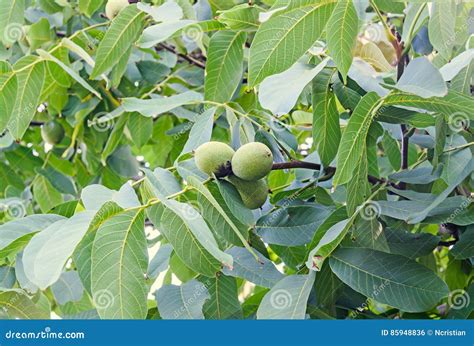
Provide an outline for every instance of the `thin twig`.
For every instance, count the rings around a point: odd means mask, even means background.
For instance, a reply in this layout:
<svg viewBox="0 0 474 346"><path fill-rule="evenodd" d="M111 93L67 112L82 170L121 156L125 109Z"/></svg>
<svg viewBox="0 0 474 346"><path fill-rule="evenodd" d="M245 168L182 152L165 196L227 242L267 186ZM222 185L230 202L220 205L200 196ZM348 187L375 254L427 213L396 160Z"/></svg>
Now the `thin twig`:
<svg viewBox="0 0 474 346"><path fill-rule="evenodd" d="M200 68L205 69L206 67L205 63L202 62L188 55L180 53L173 47L167 45L163 43L159 43L159 47L172 53L176 55L190 63Z"/></svg>

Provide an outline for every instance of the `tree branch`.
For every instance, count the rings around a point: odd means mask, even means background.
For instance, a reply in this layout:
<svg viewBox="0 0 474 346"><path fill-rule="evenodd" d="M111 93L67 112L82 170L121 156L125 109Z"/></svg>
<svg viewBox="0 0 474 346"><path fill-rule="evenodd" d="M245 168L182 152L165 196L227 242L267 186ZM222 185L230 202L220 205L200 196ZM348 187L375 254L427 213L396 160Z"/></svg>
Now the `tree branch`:
<svg viewBox="0 0 474 346"><path fill-rule="evenodd" d="M294 168L305 169L316 170L320 171L324 168L319 164L295 160L289 162L279 163L274 163L272 169L273 170L296 169ZM398 188L397 184L389 182L385 179L372 176L368 175L368 181L372 184L386 183L394 188ZM323 170L328 174L334 174L336 171L336 167L327 167Z"/></svg>
<svg viewBox="0 0 474 346"><path fill-rule="evenodd" d="M401 42L401 36L395 32L397 40L397 45L396 43L398 61L397 68L397 81L401 78L409 61L408 55L404 53L403 42ZM401 170L406 170L408 167L409 141L410 135L407 125L403 124L401 126L402 137L401 150ZM406 183L402 182L399 187L403 190L407 189L406 188Z"/></svg>
<svg viewBox="0 0 474 346"><path fill-rule="evenodd" d="M167 45L163 43L159 43L159 47L170 52L174 54L193 65L194 65L205 70L206 64L188 55L180 53L173 47Z"/></svg>

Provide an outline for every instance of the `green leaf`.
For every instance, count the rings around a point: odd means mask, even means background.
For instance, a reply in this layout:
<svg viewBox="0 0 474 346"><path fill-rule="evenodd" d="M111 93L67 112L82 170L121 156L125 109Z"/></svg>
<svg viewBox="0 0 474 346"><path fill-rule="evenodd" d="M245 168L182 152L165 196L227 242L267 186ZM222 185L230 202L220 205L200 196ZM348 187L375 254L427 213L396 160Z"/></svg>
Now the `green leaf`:
<svg viewBox="0 0 474 346"><path fill-rule="evenodd" d="M315 3L310 1L296 0L289 5L286 10L275 15L261 25L255 36L254 40L250 49L249 66L249 87L254 87L262 81L268 76L285 71L295 63L321 36L333 10L335 4L324 1Z"/></svg>
<svg viewBox="0 0 474 346"><path fill-rule="evenodd" d="M373 249L379 251L391 253L389 246L383 226L376 217L370 218L365 218L361 217L356 219L352 228L351 239L352 243L355 247L359 246L365 248ZM365 206L366 210L372 206L369 204Z"/></svg>
<svg viewBox="0 0 474 346"><path fill-rule="evenodd" d="M311 272L307 275L293 275L284 278L275 285L264 297L257 311L257 319L305 319L308 299L313 286L316 274Z"/></svg>
<svg viewBox="0 0 474 346"><path fill-rule="evenodd" d="M471 224L461 235L459 240L451 250L452 255L457 259L466 259L474 257L474 228Z"/></svg>
<svg viewBox="0 0 474 346"><path fill-rule="evenodd" d="M305 261L306 257L306 246L298 246L290 247L275 245L271 244L271 249L282 261L287 266L292 269L297 270L299 269L301 264Z"/></svg>
<svg viewBox="0 0 474 346"><path fill-rule="evenodd" d="M12 72L8 72L0 75L0 133L2 133L6 128L13 114L18 86L17 83L17 78L16 74Z"/></svg>
<svg viewBox="0 0 474 346"><path fill-rule="evenodd" d="M367 150L365 147L360 159L353 172L352 179L348 182L347 187L347 211L350 216L357 210L357 208L361 205L368 199L370 194L371 190L367 177L369 173L368 166Z"/></svg>
<svg viewBox="0 0 474 346"><path fill-rule="evenodd" d="M351 117L342 137L337 162L337 170L334 179L334 186L342 185L348 182L351 178L357 164L360 164L360 161L366 149L366 141L369 129L372 122L375 117L378 110L382 105L381 100L376 93L372 92L362 98Z"/></svg>
<svg viewBox="0 0 474 346"><path fill-rule="evenodd" d="M132 4L124 8L114 20L100 43L96 53L96 63L92 72L90 78L94 79L111 69L115 64L119 62L123 54L126 54L131 46L138 38L144 25L144 20L145 14L137 9L136 5Z"/></svg>
<svg viewBox="0 0 474 346"><path fill-rule="evenodd" d="M459 72L459 73L456 77L455 76L451 82L451 89L458 92L469 95L470 91L470 87L473 83L474 84L473 80L474 72L474 61L471 61L471 63Z"/></svg>
<svg viewBox="0 0 474 346"><path fill-rule="evenodd" d="M155 22L159 22L174 21L183 18L183 10L177 2L169 1L160 6L151 6L145 3L137 3L137 7L141 10L152 16L152 17Z"/></svg>
<svg viewBox="0 0 474 346"><path fill-rule="evenodd" d="M270 288L283 278L283 274L278 271L272 262L258 252L257 253L259 258L258 262L247 249L239 247L233 247L225 251L232 256L234 260L234 264L232 268L223 268L223 273L228 276L242 278L259 286Z"/></svg>
<svg viewBox="0 0 474 346"><path fill-rule="evenodd" d="M148 170L144 170L147 179L144 183L149 183L154 192L155 195L159 197L168 196L175 194L181 191L181 187L175 176L168 170L158 167L152 172Z"/></svg>
<svg viewBox="0 0 474 346"><path fill-rule="evenodd" d="M34 180L33 186L33 194L40 207L41 211L45 213L49 211L54 207L55 207L63 202L62 194L54 188L49 181L44 176L40 175Z"/></svg>
<svg viewBox="0 0 474 346"><path fill-rule="evenodd" d="M171 96L165 98L163 97L144 100L136 98L123 98L123 106L126 111L131 112L138 112L143 115L149 117L153 117L184 105L198 103L203 100L202 94L192 91L188 91L181 94Z"/></svg>
<svg viewBox="0 0 474 346"><path fill-rule="evenodd" d="M219 248L209 228L200 214L192 206L172 200L168 200L164 203L165 209L161 218L162 233L173 246L176 253L187 266L197 272L206 276L214 276L222 264L232 267L232 257L222 252Z"/></svg>
<svg viewBox="0 0 474 346"><path fill-rule="evenodd" d="M144 79L148 82L152 84L156 84L163 80L166 76L170 74L171 71L169 67L161 63L153 61L149 61L145 60L146 61L140 61L136 63L137 68L139 69L140 73Z"/></svg>
<svg viewBox="0 0 474 346"><path fill-rule="evenodd" d="M173 249L170 244L162 244L156 254L151 260L149 264L147 272L147 276L153 280L157 278L159 274L168 268L170 259Z"/></svg>
<svg viewBox="0 0 474 346"><path fill-rule="evenodd" d="M105 0L79 0L78 3L79 10L88 17L91 18L94 13L101 7L104 1Z"/></svg>
<svg viewBox="0 0 474 346"><path fill-rule="evenodd" d="M432 6L431 14L428 26L430 42L433 46L443 57L445 59L449 61L451 58L453 48L456 41L456 18L457 14L456 7L456 3L451 1L435 1Z"/></svg>
<svg viewBox="0 0 474 346"><path fill-rule="evenodd" d="M20 219L11 221L0 226L0 257L7 257L9 253L20 249L28 243L28 242L34 234L43 230L52 224L65 218L57 215L38 215L33 215Z"/></svg>
<svg viewBox="0 0 474 346"><path fill-rule="evenodd" d="M41 175L47 179L59 192L67 194L76 195L77 191L73 180L69 177L57 171L50 167L48 167L45 169L41 168L37 169L37 173Z"/></svg>
<svg viewBox="0 0 474 346"><path fill-rule="evenodd" d="M384 106L398 106L419 108L434 112L440 113L449 117L459 113L464 116L469 117L472 121L474 118L471 111L474 106L474 100L470 96L459 93L455 91L450 91L447 96L441 98L437 97L434 97L426 99L419 96L400 92L393 92L386 97L384 102Z"/></svg>
<svg viewBox="0 0 474 346"><path fill-rule="evenodd" d="M150 139L153 133L153 118L143 116L139 114L131 114L128 120L127 127L130 133L130 135L135 146L142 148Z"/></svg>
<svg viewBox="0 0 474 346"><path fill-rule="evenodd" d="M204 303L203 312L206 319L224 320L227 319L242 319L242 309L238 297L238 292L237 281L235 278L219 274L214 278L209 278L201 277L197 278L205 285L210 296L209 299Z"/></svg>
<svg viewBox="0 0 474 346"><path fill-rule="evenodd" d="M438 69L425 57L419 57L410 62L410 63L396 85L396 88L405 92L417 95L423 98L440 97L447 95L448 91L447 85Z"/></svg>
<svg viewBox="0 0 474 346"><path fill-rule="evenodd" d="M339 146L341 138L341 133L339 121L339 113L337 109L336 98L334 94L331 90L332 79L336 70L326 69L317 75L312 84L313 123L313 138L316 149L324 166L329 166L336 156Z"/></svg>
<svg viewBox="0 0 474 346"><path fill-rule="evenodd" d="M252 31L256 31L260 25L259 20L259 15L263 10L257 6L253 6L246 4L241 4L230 9L222 12L218 14L217 20L233 30Z"/></svg>
<svg viewBox="0 0 474 346"><path fill-rule="evenodd" d="M78 73L58 59L49 53L43 50L39 49L38 48L37 52L40 56L46 60L49 60L56 64L66 72L83 87L88 90L95 95L100 99L102 98L100 94L81 77Z"/></svg>
<svg viewBox="0 0 474 346"><path fill-rule="evenodd" d="M325 59L315 67L299 61L284 72L267 77L261 84L259 90L259 100L262 107L269 110L276 115L283 115L287 114L293 109L305 87L322 71L329 61L329 59ZM291 84L291 88L287 87Z"/></svg>
<svg viewBox="0 0 474 346"><path fill-rule="evenodd" d="M330 227L324 234L319 241L316 247L310 251L306 264L308 269L316 271L320 271L325 260L338 246L344 238L348 232L353 223L353 219L349 218L351 219L346 219L339 222Z"/></svg>
<svg viewBox="0 0 474 346"><path fill-rule="evenodd" d="M236 91L241 81L243 73L243 47L247 37L246 33L242 32L226 31L220 31L213 35L210 42L206 67L205 92L205 99L212 101L223 103L229 102Z"/></svg>
<svg viewBox="0 0 474 346"><path fill-rule="evenodd" d="M13 287L16 283L15 268L8 266L0 266L0 287L9 289Z"/></svg>
<svg viewBox="0 0 474 346"><path fill-rule="evenodd" d="M83 203L86 209L91 210L99 210L103 205L109 201L112 201L124 209L138 207L141 205L133 188L128 182L121 187L119 191L112 190L102 185L94 184L87 186L82 190L81 197Z"/></svg>
<svg viewBox="0 0 474 346"><path fill-rule="evenodd" d="M61 305L63 305L69 302L76 302L80 301L82 297L84 292L84 288L81 282L77 271L67 271L62 273L58 280L51 286L51 290L53 294L56 301Z"/></svg>
<svg viewBox="0 0 474 346"><path fill-rule="evenodd" d="M24 33L23 32L22 24L24 23L25 7L25 0L0 0L0 34L1 40L5 45L10 46L15 42L21 39Z"/></svg>
<svg viewBox="0 0 474 346"><path fill-rule="evenodd" d="M166 40L175 35L178 37L181 29L185 29L189 26L194 26L199 27L195 20L180 20L178 21L174 21L161 23L147 27L143 32L142 36L140 37L139 44L142 48L150 48Z"/></svg>
<svg viewBox="0 0 474 346"><path fill-rule="evenodd" d="M340 249L333 253L330 259L330 266L334 273L346 284L358 292L381 303L387 304L406 312L420 312L432 309L440 300L448 295L449 291L447 285L433 272L420 264L401 256L383 253L378 251L366 249L348 248L350 249Z"/></svg>
<svg viewBox="0 0 474 346"><path fill-rule="evenodd" d="M412 213L408 218L407 222L411 224L415 224L420 222L424 220L434 209L442 204L452 191L468 177L474 170L474 157L464 168L457 177L457 178L452 180L450 185L431 202L432 203L420 212Z"/></svg>
<svg viewBox="0 0 474 346"><path fill-rule="evenodd" d="M331 213L333 209L317 206L291 206L279 209L259 219L255 229L258 235L262 237L263 241L267 243L288 246L295 246L307 244L311 241L316 230Z"/></svg>
<svg viewBox="0 0 474 346"><path fill-rule="evenodd" d="M137 209L120 213L110 218L98 230L93 245L91 260L91 285L94 303L101 318L116 319L144 319L147 314L147 306L146 302L148 291L144 275L147 271L148 263L147 244L144 229L144 212Z"/></svg>
<svg viewBox="0 0 474 346"><path fill-rule="evenodd" d="M439 69L439 71L445 81L453 81L459 74L464 69L469 66L472 62L474 58L474 49L471 48L460 54L454 58L448 63ZM472 78L472 76L469 77Z"/></svg>
<svg viewBox="0 0 474 346"><path fill-rule="evenodd" d="M467 148L460 150L452 150L454 148L468 144L465 138L459 135L451 135L446 138L446 145L444 150L448 151L441 156L441 161L444 165L441 177L446 183L446 184L450 185L457 180L457 178L462 172L473 156L471 150Z"/></svg>
<svg viewBox="0 0 474 346"><path fill-rule="evenodd" d="M227 206L231 212L242 224L251 226L255 223L255 219L252 211L244 206L239 194L236 188L230 183L226 181L222 180L217 180L216 182L219 188L219 190Z"/></svg>
<svg viewBox="0 0 474 346"><path fill-rule="evenodd" d="M393 227L395 228L385 228L383 232L388 246L390 250L390 253L404 256L413 259L428 255L436 248L441 238L428 233L412 233Z"/></svg>
<svg viewBox="0 0 474 346"><path fill-rule="evenodd" d="M352 0L338 1L337 4L329 20L326 28L328 49L337 67L343 78L344 82L346 81L348 72L351 66L353 58L353 50L355 46L358 33L359 26L358 16Z"/></svg>
<svg viewBox="0 0 474 346"><path fill-rule="evenodd" d="M10 290L4 290L0 291L0 306L6 313L11 319L45 319L49 318L48 314L33 303L33 302L27 295L24 291L17 289Z"/></svg>
<svg viewBox="0 0 474 346"><path fill-rule="evenodd" d="M51 29L49 21L45 18L42 18L30 26L30 28L27 34L27 39L30 45L31 50L33 51L37 49L43 45L51 40Z"/></svg>
<svg viewBox="0 0 474 346"><path fill-rule="evenodd" d="M21 139L26 131L36 112L36 110L40 103L46 75L45 62L31 56L27 56L17 62L14 66L15 73L17 77L18 87L15 105L8 127L9 131L15 139Z"/></svg>
<svg viewBox="0 0 474 346"><path fill-rule="evenodd" d="M130 114L126 113L120 116L114 126L101 153L101 160L103 165L105 166L107 160L110 155L112 155L117 148L122 142L123 136L123 131L128 121Z"/></svg>
<svg viewBox="0 0 474 346"><path fill-rule="evenodd" d="M85 211L78 214L69 219L57 221L35 235L24 249L23 260L26 275L29 280L43 290L57 281L60 276L64 266L87 231L90 223L94 215L92 212Z"/></svg>
<svg viewBox="0 0 474 346"><path fill-rule="evenodd" d="M194 151L201 145L210 141L214 124L214 117L218 108L212 107L196 117L194 123L192 127L187 141L183 149L182 154L188 153Z"/></svg>
<svg viewBox="0 0 474 346"><path fill-rule="evenodd" d="M87 291L91 294L91 261L93 245L97 229L106 221L117 214L121 213L123 209L113 202L107 202L97 211L86 234L76 248L73 254L72 258L82 282Z"/></svg>
<svg viewBox="0 0 474 346"><path fill-rule="evenodd" d="M207 215L206 221L212 226L214 233L221 229L222 233L217 235L227 240L230 240L232 244L240 246L240 245L244 245L251 251L250 247L247 242L248 232L246 228L239 224L240 228L237 227L236 223L232 220L232 216L228 215L221 204L216 199L206 186L194 176L190 176L187 180L189 184L195 188L199 193L210 205L203 204L203 213L205 217ZM202 202L204 200L198 199Z"/></svg>
<svg viewBox="0 0 474 346"><path fill-rule="evenodd" d="M203 306L206 300L209 299L209 294L205 285L196 280L191 280L179 286L171 285L163 285L156 293L156 298L160 315L164 319L177 319L181 320L190 319L204 319Z"/></svg>
<svg viewBox="0 0 474 346"><path fill-rule="evenodd" d="M113 87L119 87L123 76L126 73L129 61L131 57L133 48L131 45L126 53L122 55L122 56L118 62L112 69L110 75L111 82Z"/></svg>

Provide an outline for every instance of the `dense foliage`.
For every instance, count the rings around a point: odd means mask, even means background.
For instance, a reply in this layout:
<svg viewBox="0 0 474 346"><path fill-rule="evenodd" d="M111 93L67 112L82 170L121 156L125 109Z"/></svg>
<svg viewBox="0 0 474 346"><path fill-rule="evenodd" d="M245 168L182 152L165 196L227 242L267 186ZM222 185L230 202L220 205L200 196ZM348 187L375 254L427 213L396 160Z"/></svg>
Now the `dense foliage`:
<svg viewBox="0 0 474 346"><path fill-rule="evenodd" d="M474 287L471 282L474 253L474 187L473 130L474 13L471 1L305 0L150 0L142 2L121 0L0 0L0 305L3 318L205 319L460 318L472 318Z"/></svg>

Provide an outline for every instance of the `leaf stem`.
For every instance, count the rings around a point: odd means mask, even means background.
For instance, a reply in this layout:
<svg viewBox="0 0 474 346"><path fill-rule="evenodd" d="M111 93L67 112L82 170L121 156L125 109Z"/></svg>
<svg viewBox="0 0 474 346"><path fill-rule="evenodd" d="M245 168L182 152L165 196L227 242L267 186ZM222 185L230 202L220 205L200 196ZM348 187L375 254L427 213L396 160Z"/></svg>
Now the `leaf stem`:
<svg viewBox="0 0 474 346"><path fill-rule="evenodd" d="M405 44L405 48L404 49L403 54L407 54L411 48L413 37L415 31L416 25L426 7L427 3L423 3L420 7L420 8L416 14L410 27L409 30Z"/></svg>
<svg viewBox="0 0 474 346"><path fill-rule="evenodd" d="M382 13L378 7L373 0L370 0L370 4L372 8L373 8L380 20L386 31L387 38L388 38L391 43L396 42L397 39L396 38L392 33L392 32L387 22Z"/></svg>

